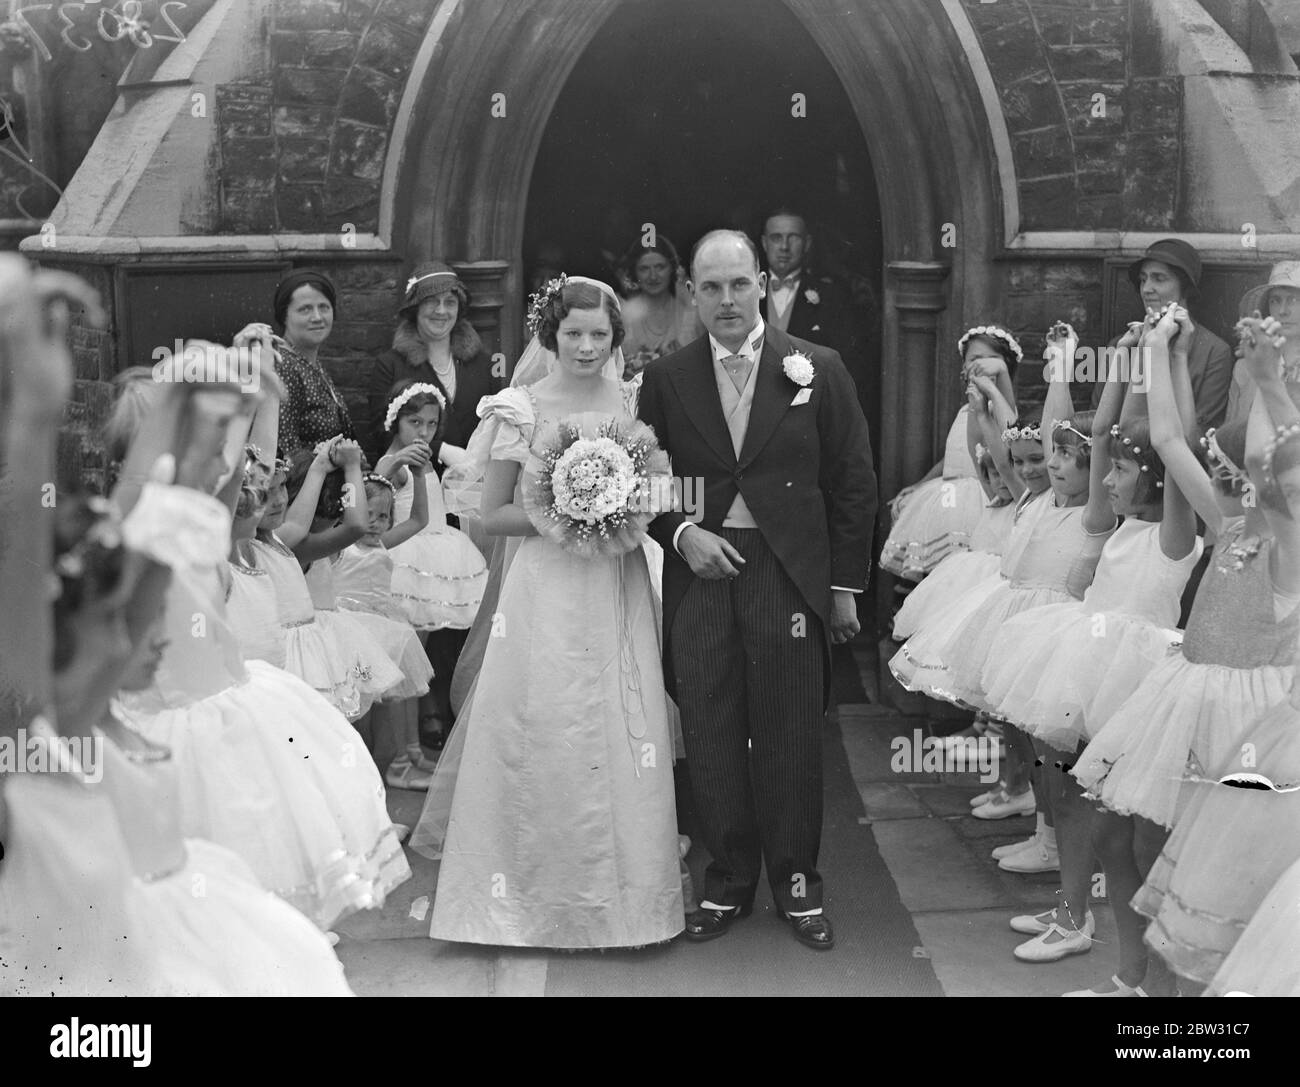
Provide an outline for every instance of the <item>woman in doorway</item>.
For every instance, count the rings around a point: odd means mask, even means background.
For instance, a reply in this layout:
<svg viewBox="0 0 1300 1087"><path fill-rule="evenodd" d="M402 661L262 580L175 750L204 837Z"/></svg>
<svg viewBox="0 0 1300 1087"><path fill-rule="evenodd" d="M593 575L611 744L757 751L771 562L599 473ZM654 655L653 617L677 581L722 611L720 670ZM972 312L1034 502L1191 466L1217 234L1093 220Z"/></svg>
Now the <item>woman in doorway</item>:
<svg viewBox="0 0 1300 1087"><path fill-rule="evenodd" d="M279 442L284 455L290 457L301 448L314 449L319 443L339 436L353 440L358 438L347 406L319 359L319 351L331 333L337 308L337 289L327 275L311 270L297 270L284 277L276 287L273 305L274 319L278 335L267 325L256 322L245 327L234 339L234 347L246 347L256 342L277 354L275 370L285 389L280 405Z"/></svg>
<svg viewBox="0 0 1300 1087"><path fill-rule="evenodd" d="M667 238L659 236L649 244L640 241L629 250L624 262L632 271L638 290L623 306L623 318L626 335L624 343L625 379L630 379L652 360L677 350L702 335L695 308L684 292L678 293L681 263L675 248Z"/></svg>

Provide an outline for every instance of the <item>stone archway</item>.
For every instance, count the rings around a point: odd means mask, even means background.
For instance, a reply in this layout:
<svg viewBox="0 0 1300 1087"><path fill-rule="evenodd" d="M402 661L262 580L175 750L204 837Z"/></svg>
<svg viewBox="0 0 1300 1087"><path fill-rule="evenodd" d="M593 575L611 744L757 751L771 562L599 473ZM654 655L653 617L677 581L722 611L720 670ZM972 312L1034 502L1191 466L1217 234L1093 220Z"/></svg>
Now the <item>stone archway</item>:
<svg viewBox="0 0 1300 1087"><path fill-rule="evenodd" d="M936 1L900 3L848 0L829 14L817 0L784 0L820 47L852 102L875 166L882 210L884 271L882 494L926 472L961 395L956 383L942 380L953 329L966 315L983 315L996 294L988 264L1002 248L1002 209L992 133L955 20L966 16ZM450 3L436 15L423 49L411 76L389 159L393 171L381 217L391 223L393 245L414 260L441 253L480 265L482 287L501 305L500 344L507 356L518 353L524 217L532 166L551 110L576 62L620 0L540 0L527 6L498 2ZM505 116L492 116L493 102L504 102Z"/></svg>

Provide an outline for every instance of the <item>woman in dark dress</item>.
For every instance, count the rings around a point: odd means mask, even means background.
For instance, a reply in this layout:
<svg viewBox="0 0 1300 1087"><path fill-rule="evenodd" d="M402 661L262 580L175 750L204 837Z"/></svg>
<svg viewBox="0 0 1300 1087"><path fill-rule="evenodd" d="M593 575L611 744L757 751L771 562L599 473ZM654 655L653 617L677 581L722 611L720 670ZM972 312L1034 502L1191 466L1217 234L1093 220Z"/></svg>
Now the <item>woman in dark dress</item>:
<svg viewBox="0 0 1300 1087"><path fill-rule="evenodd" d="M245 346L259 340L279 353L276 371L285 388L280 407L279 444L284 456L289 457L302 448L314 449L316 445L340 435L355 441L357 436L347 405L318 359L320 349L332 330L338 299L334 283L324 274L306 269L289 273L277 285L274 296L274 320L280 335L264 324L249 324L234 338L235 346Z"/></svg>
<svg viewBox="0 0 1300 1087"><path fill-rule="evenodd" d="M464 461L467 442L479 422L476 410L480 400L502 388L504 372L494 372L494 365L468 318L468 293L456 273L443 262L427 262L417 266L407 284L392 347L377 358L369 389L372 458L377 462L391 439L383 432L383 420L395 384L409 379L437 385L445 394L448 405L439 437L431 443L434 463L440 478L445 468ZM467 634L466 630L446 629L431 632L427 642L428 655L435 672L429 695L421 699L421 733L426 742L439 747L454 719L449 695L451 678ZM482 537L472 526L449 516L448 521L463 530L482 547Z"/></svg>

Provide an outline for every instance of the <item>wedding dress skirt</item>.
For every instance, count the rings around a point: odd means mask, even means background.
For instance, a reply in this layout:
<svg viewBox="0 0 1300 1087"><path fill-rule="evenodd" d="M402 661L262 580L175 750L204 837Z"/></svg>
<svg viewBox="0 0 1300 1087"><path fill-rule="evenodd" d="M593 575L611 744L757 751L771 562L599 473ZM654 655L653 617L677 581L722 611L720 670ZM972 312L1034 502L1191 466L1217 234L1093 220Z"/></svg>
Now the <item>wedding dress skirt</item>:
<svg viewBox="0 0 1300 1087"><path fill-rule="evenodd" d="M541 538L529 537L520 544L502 587L495 636L489 636L475 686L453 732L411 843L416 852L442 857L431 927L433 938L486 944L562 948L639 946L669 940L684 928L672 770L673 752L650 579L642 550L615 559L580 559Z"/></svg>

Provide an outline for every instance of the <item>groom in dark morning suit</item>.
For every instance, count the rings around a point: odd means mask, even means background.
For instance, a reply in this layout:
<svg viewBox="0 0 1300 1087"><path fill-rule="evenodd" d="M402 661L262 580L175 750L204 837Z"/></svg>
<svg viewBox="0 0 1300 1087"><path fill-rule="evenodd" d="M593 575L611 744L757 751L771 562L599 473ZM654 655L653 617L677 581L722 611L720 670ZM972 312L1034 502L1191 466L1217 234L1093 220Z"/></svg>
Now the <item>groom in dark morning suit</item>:
<svg viewBox="0 0 1300 1087"><path fill-rule="evenodd" d="M866 586L877 497L867 426L853 383L838 354L765 325L759 313L766 283L753 242L738 231L714 231L702 238L692 255L690 288L708 335L646 366L639 402L639 417L654 428L679 480L693 480L700 509L660 515L650 531L666 552L663 590L665 679L680 708L696 806L705 844L711 855L700 910L687 917L687 938L712 940L750 912L764 861L775 904L800 941L819 950L834 946L833 928L823 909L823 881L816 867L822 823L822 733L829 696L830 644L850 640L859 630L853 596Z"/></svg>

